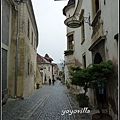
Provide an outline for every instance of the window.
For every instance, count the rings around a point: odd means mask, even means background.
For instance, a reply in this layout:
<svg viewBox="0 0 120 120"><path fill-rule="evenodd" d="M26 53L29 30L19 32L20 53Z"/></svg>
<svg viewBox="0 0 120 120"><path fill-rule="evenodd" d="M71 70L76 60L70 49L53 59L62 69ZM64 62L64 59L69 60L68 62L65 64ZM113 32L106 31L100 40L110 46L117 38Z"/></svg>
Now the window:
<svg viewBox="0 0 120 120"><path fill-rule="evenodd" d="M84 22L83 23L81 27L81 36L82 44L84 42L85 38L85 33ZM84 11L83 9L82 16L84 16Z"/></svg>
<svg viewBox="0 0 120 120"><path fill-rule="evenodd" d="M118 58L119 51L118 53L119 49L119 43L118 42L119 36L118 32L114 37L115 41L116 39L116 44L117 56Z"/></svg>
<svg viewBox="0 0 120 120"><path fill-rule="evenodd" d="M79 19L81 21L82 21L83 24L81 26L81 44L84 42L85 38L85 32L84 21L84 17L83 19L84 15L84 9L82 9L81 12Z"/></svg>
<svg viewBox="0 0 120 120"><path fill-rule="evenodd" d="M31 43L33 46L33 32L32 30L31 39Z"/></svg>
<svg viewBox="0 0 120 120"><path fill-rule="evenodd" d="M29 74L29 60L28 62L28 76Z"/></svg>
<svg viewBox="0 0 120 120"><path fill-rule="evenodd" d="M99 9L99 0L95 0L95 6L96 14Z"/></svg>
<svg viewBox="0 0 120 120"><path fill-rule="evenodd" d="M73 49L73 45L74 41L73 39L73 35L74 34L68 36L68 49Z"/></svg>
<svg viewBox="0 0 120 120"><path fill-rule="evenodd" d="M85 39L85 33L84 22L83 23L81 27L81 38L83 42Z"/></svg>
<svg viewBox="0 0 120 120"><path fill-rule="evenodd" d="M33 44L32 44L34 48L34 36L33 38Z"/></svg>
<svg viewBox="0 0 120 120"><path fill-rule="evenodd" d="M48 71L50 71L50 67L48 67Z"/></svg>
<svg viewBox="0 0 120 120"><path fill-rule="evenodd" d="M83 68L86 68L86 56L87 55L83 54Z"/></svg>
<svg viewBox="0 0 120 120"><path fill-rule="evenodd" d="M30 68L30 72L32 75L32 62Z"/></svg>
<svg viewBox="0 0 120 120"><path fill-rule="evenodd" d="M92 0L92 15L93 19L94 17L99 9L100 9L99 6L99 0Z"/></svg>
<svg viewBox="0 0 120 120"><path fill-rule="evenodd" d="M36 47L36 39L34 37L34 50Z"/></svg>
<svg viewBox="0 0 120 120"><path fill-rule="evenodd" d="M30 27L30 23L28 18L28 20L27 31L27 36L29 39L30 35L29 37Z"/></svg>

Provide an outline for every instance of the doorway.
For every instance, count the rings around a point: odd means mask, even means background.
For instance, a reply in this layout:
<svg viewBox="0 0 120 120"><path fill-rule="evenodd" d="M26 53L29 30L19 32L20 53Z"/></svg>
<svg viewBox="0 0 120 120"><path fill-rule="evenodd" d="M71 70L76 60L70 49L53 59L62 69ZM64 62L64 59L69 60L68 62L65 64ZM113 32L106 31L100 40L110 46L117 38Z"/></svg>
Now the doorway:
<svg viewBox="0 0 120 120"><path fill-rule="evenodd" d="M102 106L102 109L106 109L107 107L107 103L106 96L107 98L106 93L106 82L102 93L100 93L98 89L95 89L95 98L94 103L97 103L95 104L100 103L102 104L101 108ZM98 64L102 62L103 62L103 60L99 52L98 51L95 55L94 62L94 64ZM100 85L99 83L98 85Z"/></svg>

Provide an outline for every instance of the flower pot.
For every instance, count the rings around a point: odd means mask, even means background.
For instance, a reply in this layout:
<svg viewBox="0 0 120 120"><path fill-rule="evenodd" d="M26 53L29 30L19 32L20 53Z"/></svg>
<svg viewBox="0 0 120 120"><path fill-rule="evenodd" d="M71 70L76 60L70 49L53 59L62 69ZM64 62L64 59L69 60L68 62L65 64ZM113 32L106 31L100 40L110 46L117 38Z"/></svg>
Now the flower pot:
<svg viewBox="0 0 120 120"><path fill-rule="evenodd" d="M39 84L36 84L36 89L39 89Z"/></svg>
<svg viewBox="0 0 120 120"><path fill-rule="evenodd" d="M83 94L79 94L75 97L77 97L77 101L79 102L79 107L88 107L89 100L88 96L82 93Z"/></svg>
<svg viewBox="0 0 120 120"><path fill-rule="evenodd" d="M79 103L79 107L88 107L88 101L84 100L80 100Z"/></svg>

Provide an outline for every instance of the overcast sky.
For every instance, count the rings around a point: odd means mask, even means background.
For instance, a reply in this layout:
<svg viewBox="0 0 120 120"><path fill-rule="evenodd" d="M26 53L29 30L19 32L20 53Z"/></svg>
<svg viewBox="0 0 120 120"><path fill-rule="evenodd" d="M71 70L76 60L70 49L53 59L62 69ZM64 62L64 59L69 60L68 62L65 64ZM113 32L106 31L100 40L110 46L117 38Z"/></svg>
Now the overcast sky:
<svg viewBox="0 0 120 120"><path fill-rule="evenodd" d="M53 63L60 63L61 58L63 61L64 57L64 50L68 49L67 48L66 31L66 26L64 25L64 21L66 18L63 14L62 9L67 5L68 1L68 0L55 1L53 0L32 0L33 7L36 20L39 34L39 42L37 50L37 54L38 52L41 56L45 56L46 53L51 57L54 59Z"/></svg>

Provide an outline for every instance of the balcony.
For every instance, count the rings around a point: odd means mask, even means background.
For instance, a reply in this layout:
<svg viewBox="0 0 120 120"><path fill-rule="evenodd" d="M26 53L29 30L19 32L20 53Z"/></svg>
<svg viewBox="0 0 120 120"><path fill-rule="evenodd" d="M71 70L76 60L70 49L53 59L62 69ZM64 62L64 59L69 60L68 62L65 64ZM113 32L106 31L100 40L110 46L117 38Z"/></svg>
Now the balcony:
<svg viewBox="0 0 120 120"><path fill-rule="evenodd" d="M65 51L64 52L65 56L72 55L73 55L74 51L75 50L70 49Z"/></svg>

